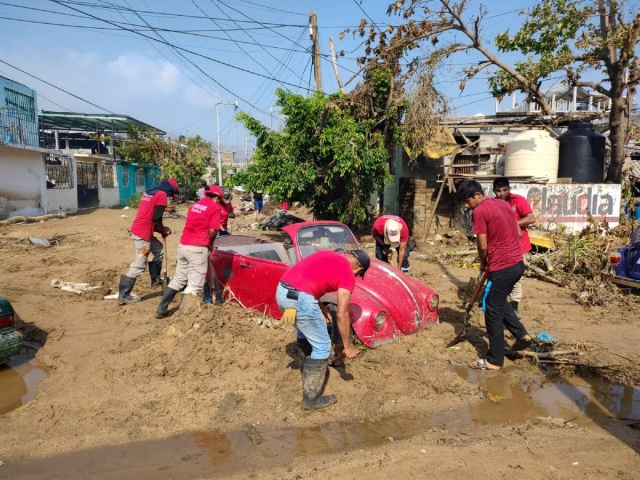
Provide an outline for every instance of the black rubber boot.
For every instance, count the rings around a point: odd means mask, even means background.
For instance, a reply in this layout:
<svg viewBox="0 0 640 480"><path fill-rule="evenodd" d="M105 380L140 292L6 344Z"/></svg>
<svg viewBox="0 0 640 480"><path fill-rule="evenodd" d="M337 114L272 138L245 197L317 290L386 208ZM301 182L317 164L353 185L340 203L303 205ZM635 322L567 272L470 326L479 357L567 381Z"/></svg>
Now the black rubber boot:
<svg viewBox="0 0 640 480"><path fill-rule="evenodd" d="M156 311L156 318L160 319L166 317L168 314L168 308L171 302L175 296L178 292L178 291L168 287L167 288L164 293L160 303Z"/></svg>
<svg viewBox="0 0 640 480"><path fill-rule="evenodd" d="M304 367L302 375L303 391L303 399L301 405L303 410L322 409L330 406L336 403L337 399L335 395L322 396L321 394L324 387L327 371L327 359L311 359L307 357L304 363Z"/></svg>
<svg viewBox="0 0 640 480"><path fill-rule="evenodd" d="M512 301L508 303L512 308L518 319L519 320L521 319L521 315L518 309L519 305L519 302L514 301Z"/></svg>
<svg viewBox="0 0 640 480"><path fill-rule="evenodd" d="M302 339L297 338L298 352L298 359L300 371L303 372L304 364L307 357L311 355L312 351L312 347L306 338Z"/></svg>
<svg viewBox="0 0 640 480"><path fill-rule="evenodd" d="M131 292L136 282L136 278L129 277L125 275L121 275L120 279L119 288L119 294L118 299L119 305L129 304L138 302L141 299L138 297L132 297Z"/></svg>
<svg viewBox="0 0 640 480"><path fill-rule="evenodd" d="M148 263L148 268L151 280L151 288L159 286L163 285L163 280L161 276L162 268L162 261L153 261Z"/></svg>

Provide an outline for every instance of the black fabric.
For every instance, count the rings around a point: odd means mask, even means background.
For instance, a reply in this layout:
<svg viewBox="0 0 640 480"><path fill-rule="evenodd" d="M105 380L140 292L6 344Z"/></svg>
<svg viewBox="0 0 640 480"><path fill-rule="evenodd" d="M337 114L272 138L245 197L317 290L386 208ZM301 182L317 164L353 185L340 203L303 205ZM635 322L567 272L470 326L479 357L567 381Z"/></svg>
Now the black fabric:
<svg viewBox="0 0 640 480"><path fill-rule="evenodd" d="M153 223L158 224L162 224L163 217L166 206L156 206L154 210L154 214L152 219Z"/></svg>
<svg viewBox="0 0 640 480"><path fill-rule="evenodd" d="M175 188L167 179L160 181L160 184L147 190L145 193L149 195L153 195L159 191L164 191L168 196L179 195L179 190Z"/></svg>
<svg viewBox="0 0 640 480"><path fill-rule="evenodd" d="M262 201L263 199L263 193L255 193L254 191L253 195L253 199L255 200Z"/></svg>
<svg viewBox="0 0 640 480"><path fill-rule="evenodd" d="M288 290L287 293L287 298L289 299L298 300L300 291L295 290Z"/></svg>
<svg viewBox="0 0 640 480"><path fill-rule="evenodd" d="M486 356L486 360L493 365L503 367L505 346L504 337L504 327L517 339L527 336L527 331L520 321L507 299L515 284L522 277L525 268L523 261L519 263L510 267L489 273L488 278L490 285L485 301L486 308L485 313L485 323L489 340L489 350Z"/></svg>

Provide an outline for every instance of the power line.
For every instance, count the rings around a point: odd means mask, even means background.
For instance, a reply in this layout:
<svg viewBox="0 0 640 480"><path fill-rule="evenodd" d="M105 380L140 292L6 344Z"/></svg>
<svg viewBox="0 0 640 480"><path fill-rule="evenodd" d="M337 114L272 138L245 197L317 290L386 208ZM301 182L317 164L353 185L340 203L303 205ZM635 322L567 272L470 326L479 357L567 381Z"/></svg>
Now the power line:
<svg viewBox="0 0 640 480"><path fill-rule="evenodd" d="M272 78L267 76L241 67L235 66L230 64L184 48L172 44L168 42L159 40L134 30L121 26L121 28L146 38L186 52L211 61L246 73L265 78ZM118 25L108 20L97 17L87 12L62 4L61 0L49 0L61 5L84 14L92 18L117 26ZM214 80L218 85L231 93L226 87L224 87L215 80ZM280 82L290 86L295 87L296 85L286 82Z"/></svg>
<svg viewBox="0 0 640 480"><path fill-rule="evenodd" d="M267 50L262 46L263 51L273 59L277 61L280 65L284 65L289 71L301 79L299 75L290 69L280 60L273 55ZM237 25L221 8L217 6L214 0L211 0L211 3L215 5L220 11L222 13L229 18L230 21ZM250 38L255 41L257 40L253 37L247 31L243 32ZM274 76L272 72L268 72L273 76ZM191 1L195 3L195 0ZM285 54L286 57L289 54ZM251 56L249 57L254 59ZM307 27L302 27L305 28Z"/></svg>
<svg viewBox="0 0 640 480"><path fill-rule="evenodd" d="M229 89L208 74L200 67L191 60L187 59L194 67L221 88L236 98L241 100L248 105L258 111L269 115L269 114L246 100ZM238 67L234 67L224 62L221 62L201 54L179 47L173 46L176 48L210 60L225 65L259 76L267 78L267 77ZM58 0L49 0L72 10L82 13L94 19L102 21L113 25L113 23L107 20L104 20L89 13L63 4ZM146 35L136 32L133 33L155 41L160 41ZM169 45L171 45L167 42L160 42ZM125 30L130 30L124 27L122 28Z"/></svg>
<svg viewBox="0 0 640 480"><path fill-rule="evenodd" d="M241 2L249 4L256 6L262 7L266 10L274 11L283 13L294 14L292 15L308 16L307 14L303 13L295 12L284 10L269 6L260 4L255 2L252 2L248 0L240 0Z"/></svg>
<svg viewBox="0 0 640 480"><path fill-rule="evenodd" d="M115 114L115 113L83 98L48 82L13 65L1 59L0 58L0 63L4 64L29 76L56 89L61 91L73 97L97 108L108 113Z"/></svg>
<svg viewBox="0 0 640 480"><path fill-rule="evenodd" d="M86 2L66 0L61 0L61 3L92 8L115 11L122 10L134 13L147 14L157 16L162 16L182 18L187 18L205 20L209 19L205 16L184 14L168 12L164 12L151 10L141 10L133 9L129 4L129 7L125 7L121 5L102 5ZM300 27L304 27L307 25L299 24L286 24L266 22L261 23L281 26ZM255 21L237 20L238 23L259 23ZM57 12L50 12L53 13L57 13L61 15L66 15L73 16L72 14ZM216 20L225 20L221 18L216 18ZM6 5L17 6L14 4L8 4ZM22 8L32 8L26 7L19 6Z"/></svg>

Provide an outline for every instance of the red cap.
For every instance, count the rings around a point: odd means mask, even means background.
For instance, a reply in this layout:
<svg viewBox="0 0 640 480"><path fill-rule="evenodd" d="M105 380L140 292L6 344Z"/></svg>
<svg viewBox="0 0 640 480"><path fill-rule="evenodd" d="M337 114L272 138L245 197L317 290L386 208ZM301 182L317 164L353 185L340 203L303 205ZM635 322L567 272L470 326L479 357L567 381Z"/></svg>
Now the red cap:
<svg viewBox="0 0 640 480"><path fill-rule="evenodd" d="M173 179L169 178L167 180L175 190L176 192L173 194L171 194L171 197L175 199L179 193L179 186L177 182Z"/></svg>
<svg viewBox="0 0 640 480"><path fill-rule="evenodd" d="M209 185L209 189L208 191L209 193L219 197L222 201L224 194L222 190L219 186L215 185Z"/></svg>

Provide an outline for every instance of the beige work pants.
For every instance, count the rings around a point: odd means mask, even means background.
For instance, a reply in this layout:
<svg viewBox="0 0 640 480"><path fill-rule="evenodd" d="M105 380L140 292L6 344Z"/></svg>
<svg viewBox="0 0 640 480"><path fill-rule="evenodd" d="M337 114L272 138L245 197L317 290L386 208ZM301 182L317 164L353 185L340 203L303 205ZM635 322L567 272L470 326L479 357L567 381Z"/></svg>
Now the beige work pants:
<svg viewBox="0 0 640 480"><path fill-rule="evenodd" d="M208 267L209 248L202 246L191 246L179 244L178 248L177 267L174 276L169 284L169 288L179 291L185 289L184 294L199 295L202 291L206 278Z"/></svg>
<svg viewBox="0 0 640 480"><path fill-rule="evenodd" d="M522 280L522 276L516 283L513 287L512 292L511 290L510 297L511 301L514 301L520 303L521 300L523 295ZM527 264L526 255L523 255L523 261L526 267Z"/></svg>
<svg viewBox="0 0 640 480"><path fill-rule="evenodd" d="M156 237L152 237L151 241L147 241L133 234L130 236L133 238L136 251L136 260L130 265L130 269L126 275L132 278L137 278L143 274L147 267L149 253L153 254L153 261L163 262L163 245Z"/></svg>

